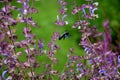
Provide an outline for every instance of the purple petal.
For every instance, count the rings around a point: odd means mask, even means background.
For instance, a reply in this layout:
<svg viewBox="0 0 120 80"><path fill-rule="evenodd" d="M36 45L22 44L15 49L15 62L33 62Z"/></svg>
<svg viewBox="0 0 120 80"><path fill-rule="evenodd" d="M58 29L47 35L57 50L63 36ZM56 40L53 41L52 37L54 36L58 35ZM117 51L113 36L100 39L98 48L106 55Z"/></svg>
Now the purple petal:
<svg viewBox="0 0 120 80"><path fill-rule="evenodd" d="M118 55L118 63L120 63L120 55Z"/></svg>
<svg viewBox="0 0 120 80"><path fill-rule="evenodd" d="M78 67L82 66L82 63L80 62L75 66Z"/></svg>
<svg viewBox="0 0 120 80"><path fill-rule="evenodd" d="M68 15L64 15L62 18L62 21L64 21L64 20L67 16Z"/></svg>
<svg viewBox="0 0 120 80"><path fill-rule="evenodd" d="M92 14L94 14L95 10L97 10L97 8L94 8L91 13Z"/></svg>
<svg viewBox="0 0 120 80"><path fill-rule="evenodd" d="M41 50L44 46L44 44L43 43L39 43L39 47Z"/></svg>
<svg viewBox="0 0 120 80"><path fill-rule="evenodd" d="M106 20L103 25L104 27L108 27L109 25L109 20Z"/></svg>
<svg viewBox="0 0 120 80"><path fill-rule="evenodd" d="M6 80L5 76L8 72L8 70L4 70L6 71L3 71L2 76L3 79Z"/></svg>
<svg viewBox="0 0 120 80"><path fill-rule="evenodd" d="M82 10L84 14L85 16L86 14L86 12L84 8Z"/></svg>

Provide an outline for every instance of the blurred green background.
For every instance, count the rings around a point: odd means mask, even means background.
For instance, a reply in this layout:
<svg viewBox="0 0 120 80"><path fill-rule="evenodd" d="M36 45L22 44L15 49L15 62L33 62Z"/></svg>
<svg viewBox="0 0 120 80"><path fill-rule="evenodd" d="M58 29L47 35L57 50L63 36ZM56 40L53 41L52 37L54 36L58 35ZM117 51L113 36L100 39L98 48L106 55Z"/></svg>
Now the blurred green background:
<svg viewBox="0 0 120 80"><path fill-rule="evenodd" d="M75 21L76 22L78 18L79 17L71 15L71 10L72 10L74 6L73 5L73 0L66 0L64 1L68 1L68 6L67 4L68 11L67 13L68 15L66 19L69 23L67 26L59 27L61 26L56 26L54 23L56 19L56 16L59 14L58 11L60 8L61 7L57 1L58 0L40 0L35 2L34 1L34 5L39 11L39 13L37 14L32 14L33 16L32 15L33 20L35 20L40 26L40 28L37 28L33 27L32 30L35 35L36 33L36 39L41 38L43 39L45 44L45 48L43 49L47 49L47 45L51 40L51 38L53 34L53 32L57 30L61 34L67 30L70 34L71 36L68 38L64 40L57 40L57 45L61 46L60 47L60 49L55 55L55 57L58 58L58 64L54 64L54 68L61 72L66 62L67 58L67 56L65 55L69 54L69 48L73 47L76 53L75 55L81 55L83 54L83 50L81 46L78 45L80 40L81 33L79 33L77 29L73 29L71 28ZM117 28L120 32L120 0L93 0L99 2L98 10L96 12L99 16L99 18L91 21L91 26L93 25L97 25L97 28L101 31L103 31L103 22L107 17L110 21L110 26L112 30L113 43L114 43L114 39L117 39L116 34L117 36L117 34L114 29L115 28ZM20 23L15 27L17 31L16 33L18 36L18 41L22 41L20 40L25 39L22 31L25 24L21 23ZM44 55L38 58L38 59L40 63L45 62L46 58L46 56ZM21 4L18 4L16 0L13 0L12 5L16 6L21 7ZM84 3L86 1L82 0L76 0L78 6ZM16 18L19 12L15 11L13 11L13 17ZM42 72L42 71L44 67L41 65L39 69L37 71L38 73ZM22 61L26 60L26 58L24 54L21 58ZM0 7L2 7L4 5L0 3ZM50 59L47 63L51 63ZM32 4L30 1L30 5ZM18 51L20 51L19 49Z"/></svg>

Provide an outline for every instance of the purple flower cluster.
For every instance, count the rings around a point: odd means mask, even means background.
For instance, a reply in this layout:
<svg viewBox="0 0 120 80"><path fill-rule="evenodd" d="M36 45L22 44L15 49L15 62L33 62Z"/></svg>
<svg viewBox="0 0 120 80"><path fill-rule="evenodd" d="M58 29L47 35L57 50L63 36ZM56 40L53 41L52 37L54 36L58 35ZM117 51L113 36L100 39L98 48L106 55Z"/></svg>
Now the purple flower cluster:
<svg viewBox="0 0 120 80"><path fill-rule="evenodd" d="M72 14L74 15L80 12L81 10L83 13L82 17L83 16L85 18L91 19L96 18L98 18L98 16L99 15L95 14L96 9L97 11L98 2L94 2L94 4L93 1L89 1L93 4L84 4L82 6L76 7L72 10ZM89 13L87 15L86 9L89 9Z"/></svg>
<svg viewBox="0 0 120 80"><path fill-rule="evenodd" d="M86 0L88 4L82 4L81 6L77 6L75 0L74 3L74 7L71 12L73 16L76 16L80 18L72 25L72 29L77 28L81 34L81 39L79 45L83 47L84 53L84 55L78 56L74 50L74 48L70 48L69 50L70 54L67 55L67 60L65 65L62 71L60 73L59 71L54 69L54 64L58 64L58 58L55 57L55 55L60 48L57 44L56 41L59 39L60 35L57 31L54 32L50 42L49 41L47 45L46 46L43 39L39 38L39 40L35 40L36 35L32 33L32 26L39 27L39 25L33 20L32 15L34 13L38 13L38 10L34 8L34 0L32 0L32 6L29 5L30 1L31 0L17 0L17 2L21 4L22 8L17 7L11 5L12 0L2 0L0 3L4 4L3 5L0 11L0 71L4 70L3 71L1 75L0 73L0 80L50 80L54 80L54 76L56 76L61 80L80 80L84 78L84 80L120 80L120 56L119 51L112 49L113 45L111 44L112 40L111 34L111 30L109 26L109 20L105 20L104 25L103 23L104 32L99 32L96 25L92 26L91 25L90 20L95 20L99 16L95 13L97 9L98 11L97 5L98 7L98 2L94 2L93 0ZM59 26L64 26L68 24L68 22L64 20L67 16L67 6L68 2L63 0L58 0L58 1L62 7L59 11L59 15L57 17L57 21L54 23ZM24 39L20 41L18 41L19 36L16 35L16 30L15 26L19 23L20 23L24 24L23 31L20 32L23 32ZM43 55L46 55L46 59L45 63L41 61L39 63L38 58ZM13 18L12 10L19 11L17 18ZM44 69L41 73L37 73L36 70L42 67L40 66L44 64ZM47 46L49 50L47 50L43 47ZM82 15L77 14L82 11ZM21 60L24 55L25 60ZM48 63L48 60L51 60L51 63Z"/></svg>
<svg viewBox="0 0 120 80"><path fill-rule="evenodd" d="M44 50L44 42L41 38L37 41L38 40L35 40L36 35L32 33L32 26L39 27L36 22L32 19L32 13L38 13L38 10L34 8L34 4L33 2L31 7L29 4L29 0L18 0L17 2L21 4L22 6L22 8L21 8L14 6L13 6L9 3L13 1L11 0L3 0L5 1L0 1L0 2L4 4L5 5L1 8L0 15L0 20L1 18L0 25L0 56L2 56L2 58L0 60L0 71L3 67L4 70L1 75L0 78L0 80L21 80L37 80L44 79L48 80L51 79L52 76L57 74L58 72L58 71L53 69L51 64L47 64L47 59L50 59L53 63L57 63L57 58L54 58L54 54L60 49L58 45L57 47L56 41L59 37L59 33L58 32L54 32L51 42L48 43L48 46L49 50ZM40 64L36 58L43 55L44 54L46 54L47 57L45 67L46 68L42 73L38 74L36 73L36 69L40 68ZM21 23L25 25L23 28L23 34L25 38L24 40L18 41L19 36L18 36L14 33L16 33L15 25L16 27L17 23ZM18 11L19 13L17 17L17 18L14 19L12 14L12 10ZM23 54L26 60L21 61L21 57ZM19 49L24 49L20 51L19 50ZM37 46L36 42L37 43L39 44ZM34 0L31 1L34 2ZM64 16L63 19L65 18ZM6 76L7 75L9 76Z"/></svg>
<svg viewBox="0 0 120 80"><path fill-rule="evenodd" d="M57 15L57 21L55 21L55 24L59 26L63 26L68 24L68 21L63 20L67 17L66 11L67 13L67 9L66 6L68 3L63 0L58 0L58 1L62 7L59 11L60 15Z"/></svg>

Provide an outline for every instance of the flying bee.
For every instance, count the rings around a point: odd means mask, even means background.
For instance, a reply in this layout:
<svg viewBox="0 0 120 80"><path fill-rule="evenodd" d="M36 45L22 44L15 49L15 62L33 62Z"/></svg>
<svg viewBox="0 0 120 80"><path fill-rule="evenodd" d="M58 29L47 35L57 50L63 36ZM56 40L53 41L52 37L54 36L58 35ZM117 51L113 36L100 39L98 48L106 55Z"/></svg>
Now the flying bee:
<svg viewBox="0 0 120 80"><path fill-rule="evenodd" d="M61 36L60 34L59 40L67 38L70 36L69 32L64 32Z"/></svg>

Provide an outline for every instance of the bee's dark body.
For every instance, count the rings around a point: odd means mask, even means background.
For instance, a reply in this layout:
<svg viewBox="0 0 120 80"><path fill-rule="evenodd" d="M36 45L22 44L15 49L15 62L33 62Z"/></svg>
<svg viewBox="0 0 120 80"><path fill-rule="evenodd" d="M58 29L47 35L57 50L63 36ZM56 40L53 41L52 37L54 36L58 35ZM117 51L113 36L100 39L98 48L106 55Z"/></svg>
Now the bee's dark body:
<svg viewBox="0 0 120 80"><path fill-rule="evenodd" d="M63 33L59 38L59 40L64 39L69 37L71 35L67 32Z"/></svg>

